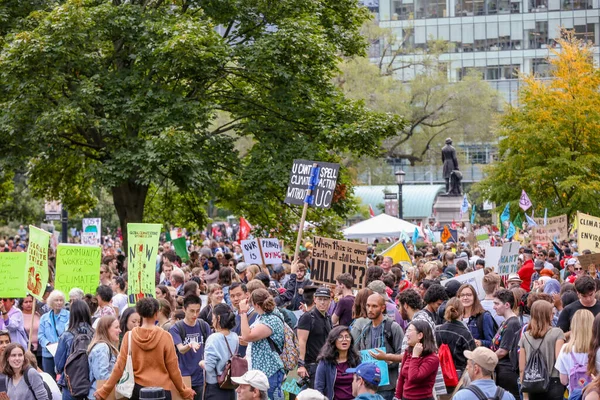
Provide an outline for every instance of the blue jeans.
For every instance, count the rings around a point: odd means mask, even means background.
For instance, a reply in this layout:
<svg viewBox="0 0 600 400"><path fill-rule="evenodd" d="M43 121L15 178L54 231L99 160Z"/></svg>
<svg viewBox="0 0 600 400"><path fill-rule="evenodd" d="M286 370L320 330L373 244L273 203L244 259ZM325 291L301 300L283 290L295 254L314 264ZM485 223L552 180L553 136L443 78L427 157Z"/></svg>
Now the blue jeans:
<svg viewBox="0 0 600 400"><path fill-rule="evenodd" d="M282 370L281 370L272 375L268 379L269 382L268 397L271 400L284 400L284 395L281 387L284 379L284 374Z"/></svg>
<svg viewBox="0 0 600 400"><path fill-rule="evenodd" d="M47 373L55 380L56 380L55 364L54 359L55 358L49 357L42 357L42 370Z"/></svg>

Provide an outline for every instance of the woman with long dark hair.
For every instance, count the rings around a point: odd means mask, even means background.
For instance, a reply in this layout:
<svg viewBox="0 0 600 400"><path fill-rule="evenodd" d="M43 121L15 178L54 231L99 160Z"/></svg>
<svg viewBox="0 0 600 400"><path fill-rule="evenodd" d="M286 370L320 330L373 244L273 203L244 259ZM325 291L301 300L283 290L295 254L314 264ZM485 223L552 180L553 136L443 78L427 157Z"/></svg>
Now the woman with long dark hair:
<svg viewBox="0 0 600 400"><path fill-rule="evenodd" d="M206 385L204 395L204 400L218 399L229 400L235 400L235 389L221 389L218 384L218 376L222 374L227 362L238 352L239 344L239 339L237 334L231 330L235 327L235 315L229 306L225 304L218 304L213 309L213 321L212 325L215 329L215 333L210 335L206 341L204 353L204 360L200 361L200 365L205 371Z"/></svg>
<svg viewBox="0 0 600 400"><path fill-rule="evenodd" d="M355 368L361 363L361 357L354 347L354 341L348 327L341 325L335 327L331 330L323 347L317 359L318 363L315 380L315 389L329 398L327 399L340 400L349 400L354 399L352 392L353 373L346 374L346 370L350 368Z"/></svg>
<svg viewBox="0 0 600 400"><path fill-rule="evenodd" d="M210 325L211 327L213 319L212 316L213 308L217 305L222 303L224 297L222 287L215 283L208 286L208 304L200 311L199 317Z"/></svg>
<svg viewBox="0 0 600 400"><path fill-rule="evenodd" d="M357 341L358 337L365 327L369 324L371 320L367 316L367 310L366 305L368 297L373 294L372 289L364 288L359 290L355 298L352 313L353 322L349 326L350 330L355 332L355 336L352 340Z"/></svg>
<svg viewBox="0 0 600 400"><path fill-rule="evenodd" d="M592 327L592 341L590 350L588 356L588 373L591 377L591 375L598 376L600 372L600 313L594 319Z"/></svg>
<svg viewBox="0 0 600 400"><path fill-rule="evenodd" d="M220 269L220 264L216 257L212 257L207 260L208 269L204 276L204 280L208 285L217 283L219 279Z"/></svg>
<svg viewBox="0 0 600 400"><path fill-rule="evenodd" d="M176 310L176 303L171 294L167 286L163 285L157 285L155 289L156 300L157 299L164 299L166 300L170 303L172 310Z"/></svg>
<svg viewBox="0 0 600 400"><path fill-rule="evenodd" d="M119 341L119 349L120 347L125 333L130 331L134 328L140 326L141 320L140 316L137 312L135 308L127 308L123 313L120 318L119 323L120 330Z"/></svg>
<svg viewBox="0 0 600 400"><path fill-rule="evenodd" d="M477 346L490 347L495 334L496 334L497 328L492 314L484 309L479 300L477 292L473 286L469 284L464 284L458 289L456 297L459 298L463 306L463 313L462 320L468 328L475 340Z"/></svg>
<svg viewBox="0 0 600 400"><path fill-rule="evenodd" d="M64 369L66 361L71 352L71 345L76 335L85 334L93 338L94 332L91 325L91 315L90 310L86 302L82 300L76 300L71 303L68 328L60 337L55 357L56 369L60 377L56 384L62 387L63 400L76 400L69 391L64 374Z"/></svg>
<svg viewBox="0 0 600 400"><path fill-rule="evenodd" d="M433 400L433 390L439 365L439 359L436 353L437 349L433 333L431 327L428 322L421 320L417 320L410 323L405 335L407 341L408 347L405 351L401 366L401 370L397 384L395 397L399 399L414 400Z"/></svg>

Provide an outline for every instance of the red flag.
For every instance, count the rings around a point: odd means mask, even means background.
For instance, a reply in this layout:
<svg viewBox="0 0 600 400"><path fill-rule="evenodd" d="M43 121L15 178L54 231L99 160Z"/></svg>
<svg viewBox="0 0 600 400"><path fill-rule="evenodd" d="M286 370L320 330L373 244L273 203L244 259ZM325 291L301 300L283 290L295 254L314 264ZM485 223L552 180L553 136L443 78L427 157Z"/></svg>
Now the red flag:
<svg viewBox="0 0 600 400"><path fill-rule="evenodd" d="M375 214L373 209L371 205L369 203L369 211L370 217L375 217Z"/></svg>
<svg viewBox="0 0 600 400"><path fill-rule="evenodd" d="M452 221L451 227L452 229L456 229L456 223L454 219Z"/></svg>
<svg viewBox="0 0 600 400"><path fill-rule="evenodd" d="M247 238L252 228L251 226L245 218L241 217L240 218L240 225L238 235L238 239L239 241L244 240Z"/></svg>

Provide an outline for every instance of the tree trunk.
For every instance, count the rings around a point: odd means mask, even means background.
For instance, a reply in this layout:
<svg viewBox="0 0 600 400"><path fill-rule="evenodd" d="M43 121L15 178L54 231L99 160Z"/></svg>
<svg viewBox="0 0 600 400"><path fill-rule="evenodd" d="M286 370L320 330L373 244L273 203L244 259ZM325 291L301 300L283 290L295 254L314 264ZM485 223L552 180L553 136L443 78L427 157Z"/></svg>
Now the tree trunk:
<svg viewBox="0 0 600 400"><path fill-rule="evenodd" d="M115 208L119 217L123 238L123 251L126 256L128 255L127 238L127 223L142 222L146 197L150 186L137 184L132 180L127 180L120 185L111 188Z"/></svg>

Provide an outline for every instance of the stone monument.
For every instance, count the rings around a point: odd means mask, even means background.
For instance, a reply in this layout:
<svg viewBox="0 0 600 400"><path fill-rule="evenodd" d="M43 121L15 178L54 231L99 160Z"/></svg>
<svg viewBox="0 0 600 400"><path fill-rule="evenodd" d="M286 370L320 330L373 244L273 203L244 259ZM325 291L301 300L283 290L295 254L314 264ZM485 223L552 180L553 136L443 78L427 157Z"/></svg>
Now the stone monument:
<svg viewBox="0 0 600 400"><path fill-rule="evenodd" d="M461 216L460 212L463 199L462 184L461 184L463 176L459 168L455 149L452 145L452 138L446 138L445 145L442 149L443 174L446 184L446 193L438 196L433 207L435 212L436 219L441 225L453 223L451 221L469 223L469 214L465 213Z"/></svg>

